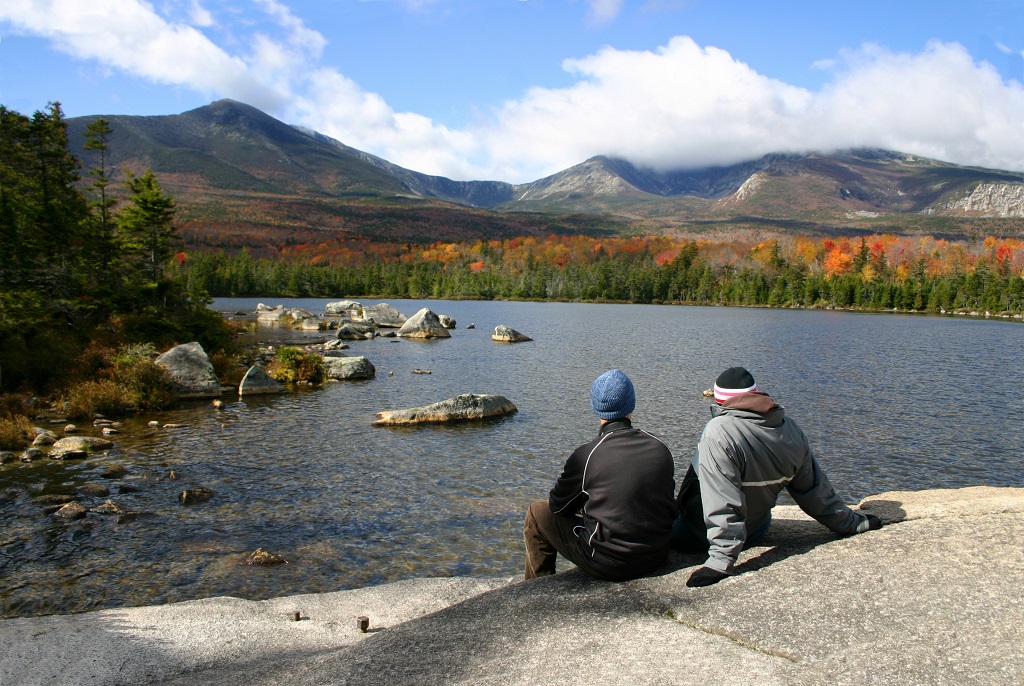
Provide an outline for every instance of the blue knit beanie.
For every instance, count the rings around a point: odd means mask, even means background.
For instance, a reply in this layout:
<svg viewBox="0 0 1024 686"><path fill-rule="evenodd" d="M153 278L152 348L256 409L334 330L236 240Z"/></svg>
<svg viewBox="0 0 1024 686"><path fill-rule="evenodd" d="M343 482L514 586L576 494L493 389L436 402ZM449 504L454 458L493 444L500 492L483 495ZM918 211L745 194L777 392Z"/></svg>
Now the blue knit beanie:
<svg viewBox="0 0 1024 686"><path fill-rule="evenodd" d="M619 370L610 370L598 377L593 383L591 391L591 399L592 409L599 418L606 420L611 420L625 417L633 412L635 405L635 395L634 386L626 374Z"/></svg>

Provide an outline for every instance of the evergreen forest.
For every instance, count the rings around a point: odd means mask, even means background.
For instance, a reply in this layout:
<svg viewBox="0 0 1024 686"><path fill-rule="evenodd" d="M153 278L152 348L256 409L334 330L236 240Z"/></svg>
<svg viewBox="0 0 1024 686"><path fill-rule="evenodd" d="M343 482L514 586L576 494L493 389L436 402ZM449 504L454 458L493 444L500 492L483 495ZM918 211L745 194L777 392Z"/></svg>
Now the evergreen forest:
<svg viewBox="0 0 1024 686"><path fill-rule="evenodd" d="M67 127L60 104L54 103L28 117L0 105L0 390L48 391L89 370L81 355L91 346L164 345L198 339L212 351L228 345L231 339L219 316L207 309L207 293L188 289L170 267L176 248L174 199L165 194L151 171L140 175L129 173L118 193L111 185L111 171L105 163L111 128L100 118L88 127L86 147L98 152L99 166L83 171L79 161L69 150Z"/></svg>

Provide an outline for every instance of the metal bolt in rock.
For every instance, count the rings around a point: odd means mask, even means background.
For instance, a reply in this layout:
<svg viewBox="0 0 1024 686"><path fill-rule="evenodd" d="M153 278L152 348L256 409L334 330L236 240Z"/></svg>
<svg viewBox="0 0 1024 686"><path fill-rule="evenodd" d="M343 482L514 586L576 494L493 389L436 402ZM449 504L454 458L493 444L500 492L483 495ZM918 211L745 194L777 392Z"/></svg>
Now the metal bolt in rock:
<svg viewBox="0 0 1024 686"><path fill-rule="evenodd" d="M358 616L357 619L357 626L360 631L364 633L368 631L369 625L369 618L366 616Z"/></svg>

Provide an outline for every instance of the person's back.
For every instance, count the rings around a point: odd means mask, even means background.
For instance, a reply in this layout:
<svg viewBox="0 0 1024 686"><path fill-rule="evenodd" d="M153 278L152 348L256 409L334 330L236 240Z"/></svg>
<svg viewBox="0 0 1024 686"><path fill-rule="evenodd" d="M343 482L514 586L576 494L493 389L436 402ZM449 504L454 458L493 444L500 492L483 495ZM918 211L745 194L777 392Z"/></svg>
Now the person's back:
<svg viewBox="0 0 1024 686"><path fill-rule="evenodd" d="M836 533L847 535L881 527L878 518L853 512L839 497L821 468L800 428L770 396L758 391L752 376L744 368L731 368L721 375L715 385L715 399L718 405L712 408L713 417L704 428L688 480L697 477L700 498L692 498L682 506L701 509L708 543L708 558L703 567L692 576L687 585L706 585L730 575L741 550L765 534L771 522L771 511L784 488L803 510ZM683 512L677 524L677 540L683 546L693 535L695 512Z"/></svg>
<svg viewBox="0 0 1024 686"><path fill-rule="evenodd" d="M579 507L580 525L585 533L579 535L584 550L595 566L614 574L614 569L623 565L643 567L666 559L672 523L676 514L673 473L674 465L670 450L656 437L632 426L630 420L623 418L603 424L599 436L576 449L567 462L563 475L549 494L549 502L554 513L559 514Z"/></svg>
<svg viewBox="0 0 1024 686"><path fill-rule="evenodd" d="M555 574L557 554L561 554L590 575L600 579L619 581L637 577L652 571L667 559L672 527L677 510L674 497L674 462L669 448L653 435L632 426L631 417L636 402L632 381L620 370L609 370L596 379L591 387L591 408L601 421L600 431L594 439L576 448L567 460L547 500L536 501L529 507L524 525L524 539L526 550L525 579Z"/></svg>

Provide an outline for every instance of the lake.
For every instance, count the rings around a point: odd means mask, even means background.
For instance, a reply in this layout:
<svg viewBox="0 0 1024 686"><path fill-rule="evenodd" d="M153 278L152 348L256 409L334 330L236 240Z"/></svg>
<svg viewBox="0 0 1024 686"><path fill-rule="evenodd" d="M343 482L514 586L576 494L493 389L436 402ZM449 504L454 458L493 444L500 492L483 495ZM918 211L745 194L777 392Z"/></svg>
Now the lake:
<svg viewBox="0 0 1024 686"><path fill-rule="evenodd" d="M408 317L424 306L458 320L451 339L432 341L380 338L349 343L351 355L366 355L378 371L374 380L332 383L279 396L225 399L223 410L201 400L127 420L113 452L86 460L18 462L0 467L0 617L30 616L227 595L252 599L345 589L415 577L464 575L509 576L522 573L521 521L529 502L545 497L570 451L593 436L598 424L589 407L589 384L607 368L624 369L637 387L636 425L659 435L673 450L680 479L710 414L703 393L726 366L743 365L803 428L833 483L848 503L888 490L1024 485L1024 325L978 318L788 310L596 304L388 300ZM466 392L502 394L519 407L510 417L478 423L396 429L370 426L376 411L426 405ZM56 522L34 498L49 494L76 494L85 483L108 485L110 496L79 496L88 508L111 499L126 510L148 513L135 519L94 514L75 522ZM244 555L260 547L287 558L288 564L265 567L239 564ZM500 323L532 336L533 342L500 345L489 338ZM216 492L207 503L181 506L180 491L197 486ZM267 305L285 304L323 313L327 299L265 299ZM258 299L218 299L213 306L224 311L254 310ZM150 428L148 420L188 425L178 430ZM128 472L121 478L105 478L103 472L116 464ZM330 333L295 335L312 342Z"/></svg>

